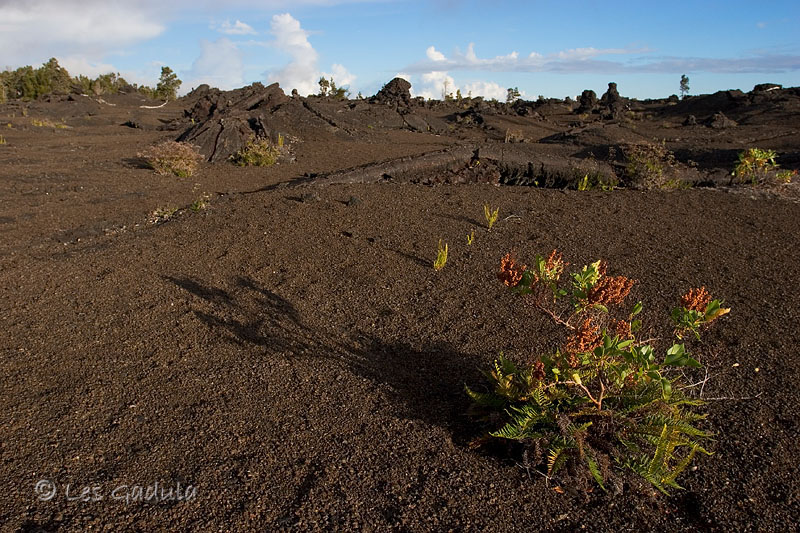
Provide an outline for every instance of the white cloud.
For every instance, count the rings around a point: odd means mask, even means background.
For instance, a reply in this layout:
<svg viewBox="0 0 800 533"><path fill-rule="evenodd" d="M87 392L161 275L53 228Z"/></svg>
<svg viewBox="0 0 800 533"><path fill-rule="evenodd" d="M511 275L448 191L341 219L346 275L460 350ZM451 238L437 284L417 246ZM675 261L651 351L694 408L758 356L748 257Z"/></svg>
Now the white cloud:
<svg viewBox="0 0 800 533"><path fill-rule="evenodd" d="M241 87L244 83L244 68L242 54L235 44L228 39L223 37L214 42L210 42L205 40L201 41L201 53L193 63L191 69L184 74L184 81L182 85L182 92L186 92L204 83L225 90Z"/></svg>
<svg viewBox="0 0 800 533"><path fill-rule="evenodd" d="M331 68L331 72L322 74L325 78L333 79L338 87L349 87L357 77L351 73L343 66L339 64L333 64Z"/></svg>
<svg viewBox="0 0 800 533"><path fill-rule="evenodd" d="M288 13L272 16L270 27L270 32L275 39L269 45L283 52L290 57L289 63L279 70L264 73L268 83L278 82L287 94L294 88L302 95L316 94L319 90L318 80L322 76L333 77L339 87L351 85L356 77L340 64L332 64L330 73L321 73L318 67L319 55L308 39L309 33L301 27L300 22Z"/></svg>
<svg viewBox="0 0 800 533"><path fill-rule="evenodd" d="M576 70L606 65L608 62L589 63L592 59L602 56L612 55L641 54L648 51L643 49L625 49L615 48L599 49L592 47L570 49L546 55L533 51L523 57L516 51L490 58L482 58L477 55L474 43L469 43L466 52L456 51L451 57L447 57L432 46L426 50L427 60L407 67L408 71L419 73L435 71L452 71L456 70L473 71L514 72L524 72Z"/></svg>
<svg viewBox="0 0 800 533"><path fill-rule="evenodd" d="M220 25L217 31L227 35L253 35L257 33L252 26L237 19L232 25L227 19Z"/></svg>
<svg viewBox="0 0 800 533"><path fill-rule="evenodd" d="M478 81L479 82L467 83L462 90L462 95L467 96L471 94L473 96L482 96L487 99L491 99L493 98L501 101L505 101L507 94L507 89L494 82L490 82Z"/></svg>
<svg viewBox="0 0 800 533"><path fill-rule="evenodd" d="M447 94L454 94L458 89L453 78L447 72L441 71L433 71L425 73L421 76L422 81L421 88L415 88L413 81L411 91L413 96L421 96L427 99L442 99Z"/></svg>
<svg viewBox="0 0 800 533"><path fill-rule="evenodd" d="M302 96L318 92L318 55L308 39L308 32L301 27L300 22L289 14L285 13L273 16L270 24L271 32L274 38L273 46L289 55L292 60L280 70L268 73L267 82L279 82L286 93L295 88Z"/></svg>
<svg viewBox="0 0 800 533"><path fill-rule="evenodd" d="M72 76L83 75L91 78L95 78L101 75L110 73L117 72L113 65L105 63L91 61L82 56L74 55L69 56L57 56L58 63L67 70Z"/></svg>
<svg viewBox="0 0 800 533"><path fill-rule="evenodd" d="M0 48L3 52L4 61L17 66L40 63L53 55L60 55L65 57L82 56L87 62L98 61L115 50L123 50L126 46L156 37L165 31L165 27L151 11L134 2L108 2L100 0L88 0L84 2L40 0L27 2L0 1Z"/></svg>
<svg viewBox="0 0 800 533"><path fill-rule="evenodd" d="M445 94L456 95L459 90L463 97L471 96L476 97L480 96L489 99L493 98L504 101L508 90L495 82L489 81L473 81L461 84L457 82L447 71L431 71L420 76L419 86L415 85L410 76L403 74L397 75L412 82L412 96L420 96L429 99L442 99Z"/></svg>
<svg viewBox="0 0 800 533"><path fill-rule="evenodd" d="M434 46L427 47L426 53L427 57L432 61L442 61L446 60L446 56L440 52L436 50Z"/></svg>

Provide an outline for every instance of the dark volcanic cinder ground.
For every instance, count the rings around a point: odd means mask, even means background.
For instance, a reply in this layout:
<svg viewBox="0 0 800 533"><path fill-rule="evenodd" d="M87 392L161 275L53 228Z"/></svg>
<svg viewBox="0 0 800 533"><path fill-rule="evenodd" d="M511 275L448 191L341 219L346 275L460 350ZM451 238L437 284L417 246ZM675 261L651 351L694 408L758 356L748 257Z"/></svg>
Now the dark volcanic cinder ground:
<svg viewBox="0 0 800 533"><path fill-rule="evenodd" d="M0 147L0 522L4 531L303 530L427 531L454 530L521 531L792 531L799 513L798 387L800 215L795 188L723 187L739 150L753 146L779 150L784 168L799 167L797 95L783 90L779 96L714 94L705 101L631 103L633 115L617 119L577 114L558 101L532 105L528 111L482 109L480 125L459 105L396 109L384 104L291 101L263 111L267 126L292 136L292 161L261 170L208 162L191 179L157 176L138 162L137 152L192 127L183 109L193 109L198 95L149 111L134 97L10 104L0 107L5 144ZM646 318L658 332L669 328L667 311L687 288L705 285L733 309L706 337L703 352L709 375L707 427L717 434L713 456L699 459L671 497L629 490L621 496L560 493L507 458L467 446L482 430L469 419L463 385L483 383L480 371L501 351L518 358L557 347L562 340L557 329L506 291L494 276L500 257L512 248L523 260L557 247L574 266L602 257L615 273L635 277L634 297L646 302ZM595 163L599 172L619 170L607 148L634 138L661 139L686 166L686 179L719 185L678 191L579 191L479 183L423 185L416 182L487 180L468 165L476 148L503 180L527 158L546 177ZM133 485L194 486L192 501L141 502ZM207 194L206 210L185 210L164 224L147 220L160 207L184 208ZM449 264L438 274L430 267L440 238L450 244ZM484 202L499 207L501 220L490 234L481 222ZM740 125L718 130L702 123L720 109ZM58 492L45 502L35 490L39 480L51 480ZM521 131L526 143L504 143L508 130ZM31 120L46 118L69 128L35 127ZM682 126L684 114L695 114L700 126Z"/></svg>

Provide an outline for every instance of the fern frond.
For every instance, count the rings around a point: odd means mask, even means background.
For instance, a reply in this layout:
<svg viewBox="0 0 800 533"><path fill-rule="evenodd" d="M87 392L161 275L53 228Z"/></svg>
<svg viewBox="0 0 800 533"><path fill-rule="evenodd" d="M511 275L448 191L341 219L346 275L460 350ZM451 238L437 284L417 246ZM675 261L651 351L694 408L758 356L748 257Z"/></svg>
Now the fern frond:
<svg viewBox="0 0 800 533"><path fill-rule="evenodd" d="M586 458L588 467L591 473L595 480L604 492L606 490L604 486L604 479L599 467L597 463L591 455L587 453Z"/></svg>
<svg viewBox="0 0 800 533"><path fill-rule="evenodd" d="M567 460L571 446L562 440L560 443L551 447L548 453L548 459L547 463L548 467L547 474L551 476L558 472Z"/></svg>
<svg viewBox="0 0 800 533"><path fill-rule="evenodd" d="M693 459L700 445L694 445L685 458L664 478L664 483L673 487L680 489L682 488L675 481L678 475L679 475L686 469Z"/></svg>
<svg viewBox="0 0 800 533"><path fill-rule="evenodd" d="M656 447L655 454L648 467L648 474L652 477L658 476L664 469L666 462L675 446L671 431L665 423Z"/></svg>
<svg viewBox="0 0 800 533"><path fill-rule="evenodd" d="M542 428L550 422L548 415L536 406L530 404L526 404L518 407L510 407L507 412L511 419L507 424L495 432L490 434L491 436L513 440L537 439L543 436Z"/></svg>
<svg viewBox="0 0 800 533"><path fill-rule="evenodd" d="M482 393L474 391L467 386L465 386L466 393L477 405L488 408L499 409L503 408L506 404L506 400L494 393Z"/></svg>

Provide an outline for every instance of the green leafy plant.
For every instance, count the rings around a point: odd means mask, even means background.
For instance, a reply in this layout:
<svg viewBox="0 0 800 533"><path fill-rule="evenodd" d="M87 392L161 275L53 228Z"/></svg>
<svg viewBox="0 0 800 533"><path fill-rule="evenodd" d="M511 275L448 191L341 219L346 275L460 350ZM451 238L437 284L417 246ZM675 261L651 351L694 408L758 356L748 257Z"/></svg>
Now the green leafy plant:
<svg viewBox="0 0 800 533"><path fill-rule="evenodd" d="M274 145L269 139L250 139L243 148L229 158L233 163L239 166L271 166L277 162L281 154L281 149L283 146L283 137L279 135L278 146Z"/></svg>
<svg viewBox="0 0 800 533"><path fill-rule="evenodd" d="M786 184L791 183L794 178L798 175L798 170L781 170L776 173L776 181Z"/></svg>
<svg viewBox="0 0 800 533"><path fill-rule="evenodd" d="M753 185L757 185L768 181L770 176L778 174L779 164L776 162L777 154L774 150L766 150L755 148L751 148L740 153L738 157L738 163L733 172L733 176L740 182L749 182Z"/></svg>
<svg viewBox="0 0 800 533"><path fill-rule="evenodd" d="M576 185L576 189L579 191L589 191L599 189L605 191L613 191L618 184L617 180L612 178L608 179L598 174L590 174L586 173L584 177L579 179Z"/></svg>
<svg viewBox="0 0 800 533"><path fill-rule="evenodd" d="M474 228L468 236L467 234L467 243L470 247L473 243L475 238L475 233Z"/></svg>
<svg viewBox="0 0 800 533"><path fill-rule="evenodd" d="M165 141L146 150L137 154L140 158L144 159L155 172L162 175L173 174L179 177L190 177L196 170L200 161L204 159L202 155L198 153L195 147L189 143L170 141Z"/></svg>
<svg viewBox="0 0 800 533"><path fill-rule="evenodd" d="M490 231L496 222L498 218L499 214L499 207L492 211L488 203L484 205L484 213L485 219L487 223L488 229Z"/></svg>
<svg viewBox="0 0 800 533"><path fill-rule="evenodd" d="M433 264L434 270L438 271L442 270L446 264L448 257L448 246L445 242L443 247L441 238L438 244L437 256Z"/></svg>
<svg viewBox="0 0 800 533"><path fill-rule="evenodd" d="M597 261L566 275L563 257L554 250L548 258L536 256L532 269L520 263L509 253L502 260L498 279L568 331L568 337L562 348L519 365L501 354L486 374L490 390L483 392L466 387L476 411L497 427L484 438L521 442L527 463L540 468L549 479L573 482L589 491L592 481L605 491L610 482L621 488L620 477L626 472L636 473L662 492L679 487L677 480L698 454L711 454L704 447L713 435L700 427L705 415L697 410L704 402L688 396L679 381L685 370L702 366L683 343L672 342L658 359L652 340L640 341L636 336L643 326L638 318L643 308L641 301L626 309L625 302L635 282L624 276L608 276L605 262ZM673 316L684 316L702 306L704 314L693 323L695 333L729 311L700 288L687 292Z"/></svg>
<svg viewBox="0 0 800 533"><path fill-rule="evenodd" d="M681 306L672 310L672 318L676 326L675 335L680 339L687 333L692 333L696 339L700 340L700 330L718 318L728 313L730 309L724 308L721 300L711 299L705 287L691 289L682 297Z"/></svg>

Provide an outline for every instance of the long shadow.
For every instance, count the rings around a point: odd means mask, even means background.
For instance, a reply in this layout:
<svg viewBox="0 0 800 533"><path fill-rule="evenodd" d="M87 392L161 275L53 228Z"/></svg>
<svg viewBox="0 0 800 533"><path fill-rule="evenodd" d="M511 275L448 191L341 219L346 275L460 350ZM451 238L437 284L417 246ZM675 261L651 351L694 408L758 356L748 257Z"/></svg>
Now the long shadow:
<svg viewBox="0 0 800 533"><path fill-rule="evenodd" d="M486 224L482 224L478 221L465 215L455 215L443 213L434 213L434 215L440 218L444 218L453 220L459 222L464 222L476 226L481 227Z"/></svg>
<svg viewBox="0 0 800 533"><path fill-rule="evenodd" d="M272 351L305 353L310 349L309 332L301 323L296 310L291 303L247 277L238 277L234 279L235 291L230 291L205 285L198 280L186 277L182 278L164 277L170 282L211 304L211 311L196 309L192 312L203 322L215 329L219 329L226 333L224 338L228 341L240 345L248 344L268 349Z"/></svg>
<svg viewBox="0 0 800 533"><path fill-rule="evenodd" d="M208 326L221 332L226 341L242 346L252 346L270 353L282 353L289 361L310 363L322 373L330 370L331 365L340 366L357 376L388 387L392 401L396 403L396 416L419 420L448 430L459 443L475 436L466 414L470 401L464 391L465 384L475 385L484 381L479 368L482 364L475 356L463 353L448 343L440 342L423 343L416 347L405 341L385 341L376 336L353 331L343 340L309 328L304 324L293 304L249 277L237 277L232 280L233 289L227 290L207 285L197 279L185 277L164 277L170 282L204 301L201 309L193 309L194 314Z"/></svg>
<svg viewBox="0 0 800 533"><path fill-rule="evenodd" d="M351 351L346 361L348 368L355 374L374 382L387 385L391 390L392 398L398 402L400 416L421 420L429 424L448 429L457 442L464 443L475 435L475 428L466 414L471 403L464 390L465 385L473 385L486 381L479 369L481 362L474 356L461 352L448 343L434 342L415 348L402 341L388 343L373 337L368 340L361 349Z"/></svg>
<svg viewBox="0 0 800 533"><path fill-rule="evenodd" d="M402 257L411 261L423 267L428 268L432 265L432 261L427 261L420 257L415 255L411 254L392 248L384 248L387 250L397 254Z"/></svg>

